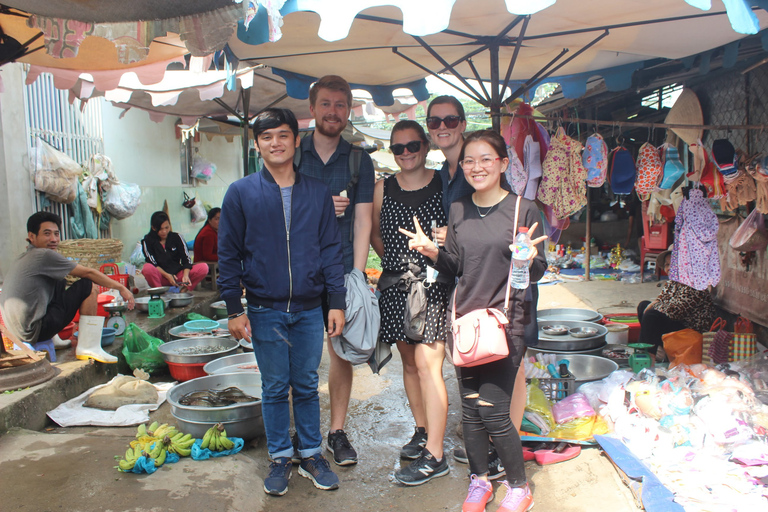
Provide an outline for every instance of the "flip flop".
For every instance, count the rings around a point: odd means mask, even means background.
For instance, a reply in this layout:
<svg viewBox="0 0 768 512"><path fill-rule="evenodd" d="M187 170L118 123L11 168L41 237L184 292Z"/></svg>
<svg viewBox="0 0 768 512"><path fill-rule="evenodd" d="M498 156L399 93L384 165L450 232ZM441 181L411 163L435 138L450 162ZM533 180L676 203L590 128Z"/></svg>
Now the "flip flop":
<svg viewBox="0 0 768 512"><path fill-rule="evenodd" d="M531 461L535 459L535 455L533 451L530 447L524 446L522 448L524 461Z"/></svg>

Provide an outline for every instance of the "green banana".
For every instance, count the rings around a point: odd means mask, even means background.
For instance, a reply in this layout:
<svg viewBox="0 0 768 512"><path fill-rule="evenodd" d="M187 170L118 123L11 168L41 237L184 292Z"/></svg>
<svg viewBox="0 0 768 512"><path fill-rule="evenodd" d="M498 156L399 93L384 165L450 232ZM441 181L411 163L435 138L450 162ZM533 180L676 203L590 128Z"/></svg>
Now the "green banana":
<svg viewBox="0 0 768 512"><path fill-rule="evenodd" d="M151 449L149 453L150 458L155 459L156 459L160 456L161 452L165 452L163 444L159 441L156 441Z"/></svg>
<svg viewBox="0 0 768 512"><path fill-rule="evenodd" d="M158 429L159 425L160 424L156 421L154 421L147 429L150 434L148 435L153 435L150 433L153 433Z"/></svg>
<svg viewBox="0 0 768 512"><path fill-rule="evenodd" d="M209 447L210 441L213 434L213 426L211 429L207 430L202 439L201 446L204 449Z"/></svg>
<svg viewBox="0 0 768 512"><path fill-rule="evenodd" d="M219 441L221 446L223 450L231 450L234 446L234 442L230 439L222 435L222 436L219 437Z"/></svg>
<svg viewBox="0 0 768 512"><path fill-rule="evenodd" d="M176 447L176 452L179 456L186 457L190 456L191 454L191 448L184 448L178 447L177 449Z"/></svg>
<svg viewBox="0 0 768 512"><path fill-rule="evenodd" d="M146 424L140 424L138 427L136 437L137 439L143 436L147 436L147 428Z"/></svg>
<svg viewBox="0 0 768 512"><path fill-rule="evenodd" d="M129 472L135 465L135 461L131 462L124 460L120 460L118 463L118 469L124 472Z"/></svg>
<svg viewBox="0 0 768 512"><path fill-rule="evenodd" d="M166 459L167 455L167 451L161 448L161 452L155 460L155 467L159 467L163 465Z"/></svg>

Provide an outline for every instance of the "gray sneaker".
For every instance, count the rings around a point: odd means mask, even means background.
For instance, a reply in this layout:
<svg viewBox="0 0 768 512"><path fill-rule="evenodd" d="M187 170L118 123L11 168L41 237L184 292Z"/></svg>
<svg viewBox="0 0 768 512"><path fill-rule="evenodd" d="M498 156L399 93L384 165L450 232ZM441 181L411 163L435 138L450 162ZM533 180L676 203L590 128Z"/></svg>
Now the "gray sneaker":
<svg viewBox="0 0 768 512"><path fill-rule="evenodd" d="M427 449L424 449L420 456L407 466L402 468L395 472L395 477L398 482L408 486L414 486L424 484L433 478L443 476L449 473L450 470L445 455L441 460L437 460Z"/></svg>
<svg viewBox="0 0 768 512"><path fill-rule="evenodd" d="M352 465L358 463L357 453L351 445L344 430L339 429L334 432L329 432L327 439L327 450L333 455L333 459L336 464L341 466Z"/></svg>
<svg viewBox="0 0 768 512"><path fill-rule="evenodd" d="M428 434L426 432L424 427L416 427L415 432L410 441L401 448L400 457L403 459L413 460L419 458L422 452L426 446Z"/></svg>

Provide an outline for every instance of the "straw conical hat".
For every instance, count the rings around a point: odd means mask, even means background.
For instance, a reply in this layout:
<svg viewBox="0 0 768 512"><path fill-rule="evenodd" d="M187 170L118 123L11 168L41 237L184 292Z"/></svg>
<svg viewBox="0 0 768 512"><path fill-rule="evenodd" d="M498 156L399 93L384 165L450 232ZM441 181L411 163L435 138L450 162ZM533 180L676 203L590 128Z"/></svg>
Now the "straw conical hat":
<svg viewBox="0 0 768 512"><path fill-rule="evenodd" d="M703 125L703 112L699 101L695 93L689 89L684 89L666 117L665 124L678 124ZM698 140L702 138L703 132L702 128L671 128L671 130L688 144L695 144Z"/></svg>

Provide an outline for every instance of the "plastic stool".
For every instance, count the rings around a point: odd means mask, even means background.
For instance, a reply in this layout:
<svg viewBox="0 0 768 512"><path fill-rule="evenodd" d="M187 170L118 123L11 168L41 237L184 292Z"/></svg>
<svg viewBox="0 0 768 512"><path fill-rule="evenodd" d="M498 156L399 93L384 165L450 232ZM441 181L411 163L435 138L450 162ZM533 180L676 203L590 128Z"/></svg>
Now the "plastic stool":
<svg viewBox="0 0 768 512"><path fill-rule="evenodd" d="M56 362L56 354L54 344L52 338L47 340L39 341L33 345L33 349L37 351L44 350L48 352L50 361L52 362Z"/></svg>

